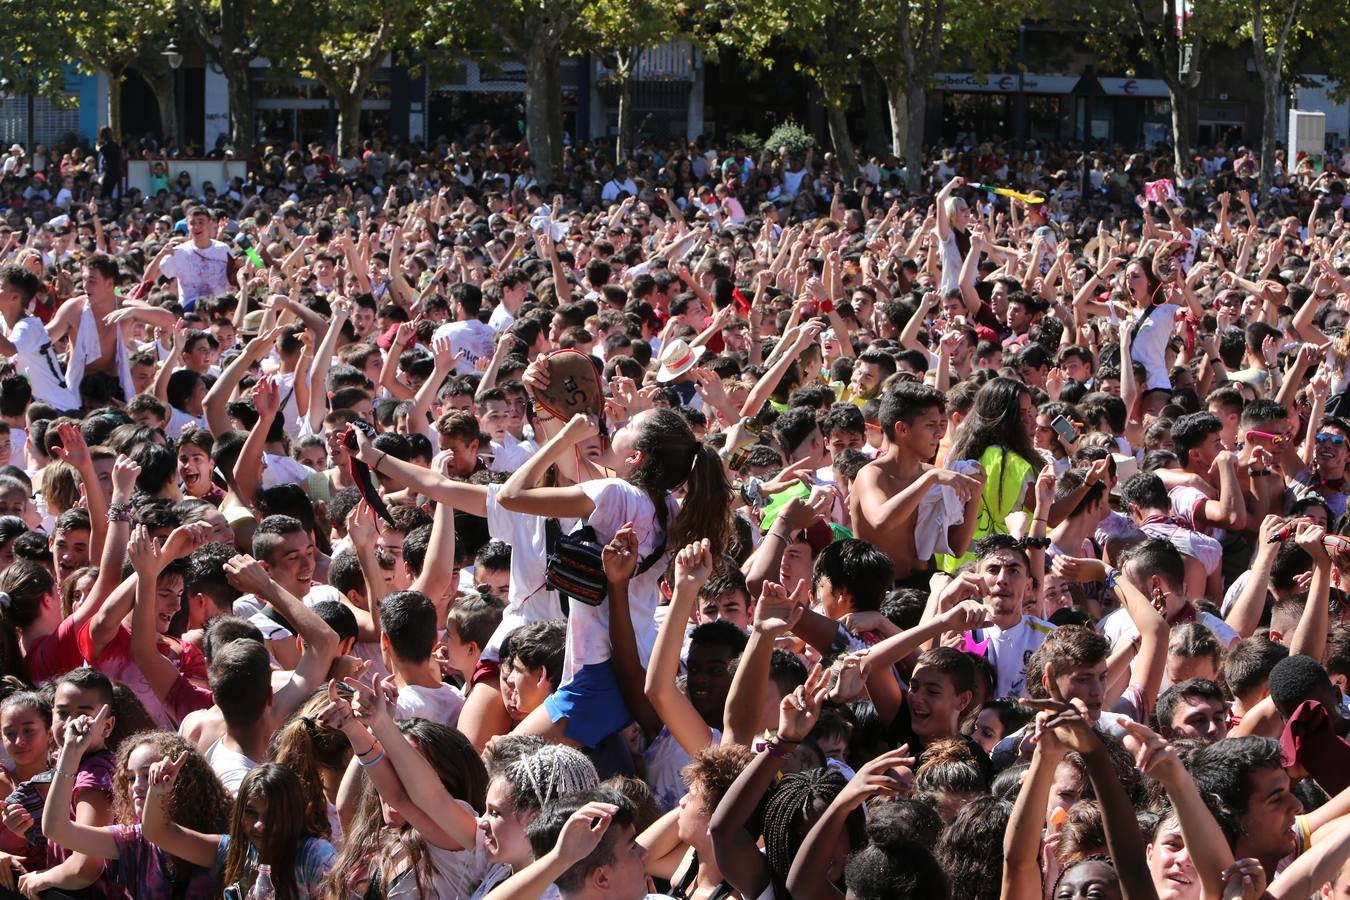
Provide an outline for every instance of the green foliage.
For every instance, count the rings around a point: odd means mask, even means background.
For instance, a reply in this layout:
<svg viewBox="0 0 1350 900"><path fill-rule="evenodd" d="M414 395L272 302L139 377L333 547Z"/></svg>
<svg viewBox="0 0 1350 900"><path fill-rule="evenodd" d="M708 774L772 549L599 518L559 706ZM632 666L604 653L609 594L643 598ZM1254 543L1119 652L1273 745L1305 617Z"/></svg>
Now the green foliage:
<svg viewBox="0 0 1350 900"><path fill-rule="evenodd" d="M746 132L733 135L731 139L733 144L742 144L750 154L756 154L764 148L765 144L764 140L755 132Z"/></svg>
<svg viewBox="0 0 1350 900"><path fill-rule="evenodd" d="M781 149L786 148L790 154L796 155L804 153L816 145L816 139L795 121L789 120L777 125L764 142L763 149L778 153Z"/></svg>

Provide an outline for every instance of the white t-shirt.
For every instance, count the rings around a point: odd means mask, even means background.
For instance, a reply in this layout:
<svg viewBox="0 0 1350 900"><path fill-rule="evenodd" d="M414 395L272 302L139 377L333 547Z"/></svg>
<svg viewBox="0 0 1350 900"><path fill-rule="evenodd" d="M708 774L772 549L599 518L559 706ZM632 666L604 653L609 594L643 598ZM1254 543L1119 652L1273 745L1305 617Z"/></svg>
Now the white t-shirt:
<svg viewBox="0 0 1350 900"><path fill-rule="evenodd" d="M960 287L960 271L964 263L955 236L955 229L949 228L949 233L946 239L940 241L939 249L941 265L940 293L944 295L947 291Z"/></svg>
<svg viewBox="0 0 1350 900"><path fill-rule="evenodd" d="M688 789L680 771L694 760L664 726L643 752L647 782L650 787L659 812L664 814L675 808ZM721 743L721 730L711 728L712 736L711 747Z"/></svg>
<svg viewBox="0 0 1350 900"><path fill-rule="evenodd" d="M507 605L500 624L484 649L482 658L489 661L498 661L501 642L514 629L530 622L564 618L557 593L548 587L546 581L546 538L544 518L503 509L499 501L501 485L491 483L487 488L486 512L490 535L511 545L510 582ZM577 519L559 519L562 533L569 533L576 528Z"/></svg>
<svg viewBox="0 0 1350 900"><path fill-rule="evenodd" d="M279 640L294 636L293 633L264 613L266 602L254 594L245 594L234 601L232 610L234 615L245 618L260 628L266 640ZM340 592L328 585L314 584L301 600L308 607L313 607L316 603L326 600L342 602L343 598Z"/></svg>
<svg viewBox="0 0 1350 900"><path fill-rule="evenodd" d="M452 339L454 352L458 355L455 371L457 375L467 375L479 373L474 364L475 360L491 358L494 348L495 332L491 326L474 319L474 320L449 322L440 326L433 335L433 341L448 336Z"/></svg>
<svg viewBox="0 0 1350 900"><path fill-rule="evenodd" d="M204 757L211 769L220 779L222 784L231 796L235 796L247 773L259 764L239 753L224 747L223 738L219 738L204 752Z"/></svg>
<svg viewBox="0 0 1350 900"><path fill-rule="evenodd" d="M1223 549L1221 543L1208 535L1187 528L1180 523L1168 522L1144 523L1141 529L1148 537L1166 540L1173 544L1182 555L1194 558L1202 564L1207 575L1213 574L1222 564Z"/></svg>
<svg viewBox="0 0 1350 900"><path fill-rule="evenodd" d="M166 277L177 279L180 301L184 303L194 302L199 298L213 298L227 295L231 292L228 277L228 268L231 255L228 245L213 239L206 249L198 248L191 240L179 245L162 264L160 270Z"/></svg>
<svg viewBox="0 0 1350 900"><path fill-rule="evenodd" d="M455 727L464 701L462 693L451 685L443 684L439 687L432 688L416 685L406 685L399 689L393 716L396 720L419 718Z"/></svg>
<svg viewBox="0 0 1350 900"><path fill-rule="evenodd" d="M1126 609L1122 607L1109 614L1098 623L1098 630L1107 637L1113 647L1119 646L1120 642L1126 640L1132 641L1139 633ZM1226 649L1238 641L1241 636L1221 619L1207 612L1197 611L1195 621L1205 626L1217 639L1222 646Z"/></svg>
<svg viewBox="0 0 1350 900"><path fill-rule="evenodd" d="M1163 389L1168 391L1172 387L1166 362L1166 347L1181 308L1175 304L1165 303L1155 307L1140 326L1132 342L1131 358L1145 367L1146 373L1145 390Z"/></svg>
<svg viewBox="0 0 1350 900"><path fill-rule="evenodd" d="M643 560L665 541L665 535L660 533L653 504L645 491L621 479L609 478L584 482L580 486L594 504L594 510L588 518L588 524L594 529L598 543L604 547L623 525L632 522L638 543L638 558ZM609 607L607 601L597 606L573 603L567 622L566 655L562 682L567 683L582 667L609 660L611 651L609 637ZM655 615L661 596L658 584L665 568L660 560L642 573L635 575L629 586L630 613L641 665L646 668L656 637L657 629ZM678 508L673 498L667 497L667 522L674 522ZM673 548L666 546L663 555L668 556Z"/></svg>
<svg viewBox="0 0 1350 900"><path fill-rule="evenodd" d="M488 323L495 333L499 333L509 327L514 321L514 317L506 308L504 303L499 303L493 310Z"/></svg>
<svg viewBox="0 0 1350 900"><path fill-rule="evenodd" d="M429 891L424 894L420 891L416 875L410 870L397 877L384 896L390 900L397 898L425 898L429 900L456 900L470 896L474 884L481 876L481 866L476 865L476 849L450 850L428 843L423 848L431 867ZM403 864L401 852L397 851L390 865L396 869ZM462 801L455 800L459 805L473 812L472 808Z"/></svg>
<svg viewBox="0 0 1350 900"><path fill-rule="evenodd" d="M197 428L206 428L207 424L204 416L194 416L182 410L170 406L170 417L165 429L166 436L174 440L180 437L183 431L190 426Z"/></svg>
<svg viewBox="0 0 1350 900"><path fill-rule="evenodd" d="M60 411L78 410L81 406L78 388L69 386L46 329L38 318L28 315L11 326L0 317L0 333L16 347L17 352L14 358L18 371L28 377L32 387L34 399L50 404Z"/></svg>
<svg viewBox="0 0 1350 900"><path fill-rule="evenodd" d="M1043 643L1056 626L1047 621L1026 614L1019 623L1006 631L994 625L982 630L980 638L987 641L986 654L995 667L997 674L996 697L1030 697L1025 685L1026 667L1031 656Z"/></svg>

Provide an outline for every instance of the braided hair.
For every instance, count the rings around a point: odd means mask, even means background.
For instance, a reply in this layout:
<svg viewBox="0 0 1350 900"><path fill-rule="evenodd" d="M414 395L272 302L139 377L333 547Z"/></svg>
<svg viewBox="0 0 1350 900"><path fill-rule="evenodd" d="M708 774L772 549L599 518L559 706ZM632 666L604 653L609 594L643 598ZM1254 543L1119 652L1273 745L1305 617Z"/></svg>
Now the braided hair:
<svg viewBox="0 0 1350 900"><path fill-rule="evenodd" d="M806 770L783 777L772 794L765 803L762 824L766 857L769 864L775 896L787 896L786 881L794 855L823 811L846 786L846 779L836 770L822 767ZM848 816L847 827L851 846L857 847L865 843L865 822L860 808Z"/></svg>
<svg viewBox="0 0 1350 900"><path fill-rule="evenodd" d="M587 757L579 751L560 744L547 744L534 752L524 755L508 766L504 774L511 787L511 802L517 812L536 812L560 797L588 791L597 787L599 780L595 767Z"/></svg>

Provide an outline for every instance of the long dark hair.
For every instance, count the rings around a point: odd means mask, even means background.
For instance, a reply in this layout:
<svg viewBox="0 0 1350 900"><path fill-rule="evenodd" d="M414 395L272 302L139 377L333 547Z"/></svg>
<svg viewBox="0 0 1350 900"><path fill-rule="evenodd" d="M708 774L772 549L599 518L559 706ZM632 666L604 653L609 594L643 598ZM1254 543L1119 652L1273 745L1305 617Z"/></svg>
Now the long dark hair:
<svg viewBox="0 0 1350 900"><path fill-rule="evenodd" d="M998 446L1022 456L1038 473L1045 461L1036 450L1031 436L1022 421L1020 400L1023 395L1031 397L1030 389L1022 382L1004 377L998 377L989 381L977 392L972 410L959 426L952 446L947 456L948 460L978 460L989 447Z"/></svg>
<svg viewBox="0 0 1350 900"><path fill-rule="evenodd" d="M425 839L408 823L396 829L385 826L381 808L381 798L372 780L367 778L363 784L356 815L344 839L343 847L327 877L324 887L325 896L339 898L349 897L353 886L368 876L374 880L377 869L381 896L387 896L397 878L412 876L420 896L433 896L433 873ZM398 722L400 729L432 766L448 793L480 812L484 810L488 778L485 766L468 739L452 727L419 718Z"/></svg>
<svg viewBox="0 0 1350 900"><path fill-rule="evenodd" d="M306 826L306 799L298 776L288 768L274 763L264 763L251 770L241 783L230 822L230 839L222 880L225 885L240 884L245 896L256 878L256 870L248 871L248 851L251 843L247 835L245 808L247 800L256 796L264 797L268 805L268 831L264 846L258 848L258 861L272 865L272 880L278 900L299 900L300 894L295 878L295 864L302 839L316 836L308 833Z"/></svg>
<svg viewBox="0 0 1350 900"><path fill-rule="evenodd" d="M0 576L0 590L8 595L8 601L0 606L0 674L17 676L27 684L28 676L24 664L19 640L20 634L41 616L45 599L55 588L55 579L51 572L32 560L16 559Z"/></svg>
<svg viewBox="0 0 1350 900"><path fill-rule="evenodd" d="M646 414L638 427L634 448L643 453L643 459L628 475L627 480L647 493L653 503L658 524L666 536L666 548L673 550L704 538L709 540L714 558L721 557L730 535L731 489L720 458L715 450L697 438L686 421L670 409L658 408ZM686 485L686 495L674 522L669 524L665 497L682 485Z"/></svg>

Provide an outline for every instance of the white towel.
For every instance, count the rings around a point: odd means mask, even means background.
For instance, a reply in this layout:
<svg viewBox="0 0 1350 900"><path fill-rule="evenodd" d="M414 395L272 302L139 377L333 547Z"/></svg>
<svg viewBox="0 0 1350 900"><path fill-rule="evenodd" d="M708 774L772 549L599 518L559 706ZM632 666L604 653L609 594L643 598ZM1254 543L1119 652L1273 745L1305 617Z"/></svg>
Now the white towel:
<svg viewBox="0 0 1350 900"><path fill-rule="evenodd" d="M99 337L100 329L107 327L98 321L86 298L83 305L78 332L68 362L66 380L68 385L78 392L87 364L99 358L102 350ZM120 324L115 327L117 331L116 351L118 375L125 399L129 401L135 393L130 371L129 356Z"/></svg>
<svg viewBox="0 0 1350 900"><path fill-rule="evenodd" d="M915 528L916 558L922 560L930 559L935 553L954 555L947 538L948 527L961 523L964 518L964 505L953 488L946 486L934 486L923 498L916 513ZM979 471L979 463L972 460L951 461L946 468L961 474L972 475Z"/></svg>

